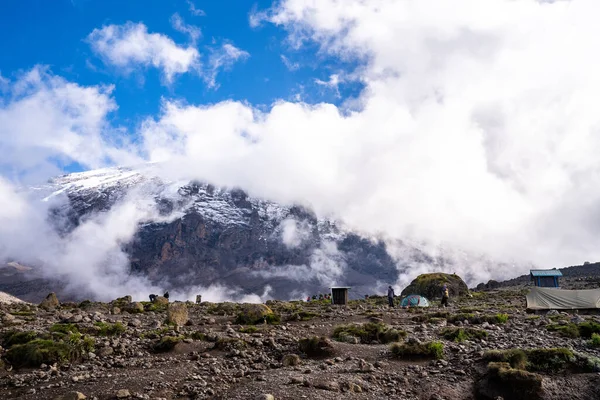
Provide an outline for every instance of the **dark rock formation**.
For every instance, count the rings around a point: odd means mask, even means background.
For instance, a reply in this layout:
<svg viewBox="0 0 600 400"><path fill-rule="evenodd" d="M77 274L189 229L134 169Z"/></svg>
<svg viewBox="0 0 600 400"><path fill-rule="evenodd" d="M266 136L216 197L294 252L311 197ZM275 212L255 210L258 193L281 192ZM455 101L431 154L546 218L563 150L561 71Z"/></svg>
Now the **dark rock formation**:
<svg viewBox="0 0 600 400"><path fill-rule="evenodd" d="M423 296L429 299L441 297L442 285L447 284L451 299L453 297L465 295L468 293L468 288L466 284L459 276L454 274L434 273L420 275L407 287L402 291L402 296L416 294Z"/></svg>

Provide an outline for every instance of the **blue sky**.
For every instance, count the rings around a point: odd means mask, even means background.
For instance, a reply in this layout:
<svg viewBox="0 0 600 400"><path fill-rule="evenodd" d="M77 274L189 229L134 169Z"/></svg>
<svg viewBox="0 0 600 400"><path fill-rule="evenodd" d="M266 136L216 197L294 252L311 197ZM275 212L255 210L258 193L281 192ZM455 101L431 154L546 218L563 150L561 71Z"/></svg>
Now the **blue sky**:
<svg viewBox="0 0 600 400"><path fill-rule="evenodd" d="M119 108L109 116L116 125L132 129L144 118L159 113L162 98L173 99L196 105L214 103L228 99L246 101L257 107L268 108L276 99L301 100L310 103L325 101L338 104L346 98L359 92L360 85L355 84L340 86L340 91L318 84L314 80L328 81L330 76L346 66L343 62L320 53L317 45L306 45L300 50L294 49L286 39L288 33L273 24L264 24L253 29L248 22L251 11L265 10L273 5L272 0L262 0L251 2L232 0L211 1L207 0L174 0L170 1L152 0L7 0L0 3L0 36L9 39L0 41L0 72L4 78L13 80L20 74L36 65L47 65L51 72L79 85L114 85L113 96ZM209 87L200 75L187 73L180 74L167 86L161 80L161 71L153 67L124 75L108 65L93 51L87 38L93 30L110 25L122 25L129 22L145 24L149 33L157 33L169 37L179 46L191 46L187 35L174 29L171 19L177 13L185 23L200 28L203 36L193 45L203 55L209 54L210 48L227 42L250 55L227 70L220 72L217 78L218 87ZM282 60L283 55L296 67L288 68Z"/></svg>

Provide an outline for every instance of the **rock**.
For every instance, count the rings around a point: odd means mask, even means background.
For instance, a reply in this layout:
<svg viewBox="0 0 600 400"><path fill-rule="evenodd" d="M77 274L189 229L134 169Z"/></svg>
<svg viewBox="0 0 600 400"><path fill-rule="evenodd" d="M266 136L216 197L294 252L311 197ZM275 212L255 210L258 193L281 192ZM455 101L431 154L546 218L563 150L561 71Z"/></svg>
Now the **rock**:
<svg viewBox="0 0 600 400"><path fill-rule="evenodd" d="M316 388L329 391L339 391L340 387L338 381L320 380L313 383L313 386Z"/></svg>
<svg viewBox="0 0 600 400"><path fill-rule="evenodd" d="M262 394L256 397L255 396L255 400L275 400L275 397L271 394Z"/></svg>
<svg viewBox="0 0 600 400"><path fill-rule="evenodd" d="M54 400L85 400L86 396L82 393L73 391L59 396L54 398Z"/></svg>
<svg viewBox="0 0 600 400"><path fill-rule="evenodd" d="M68 319L69 324L70 323L79 323L83 321L83 316L81 314L77 314Z"/></svg>
<svg viewBox="0 0 600 400"><path fill-rule="evenodd" d="M362 359L360 359L358 363L358 367L361 372L370 372L374 371L374 367L373 364L369 363Z"/></svg>
<svg viewBox="0 0 600 400"><path fill-rule="evenodd" d="M136 318L129 321L128 325L134 327L141 327L142 325L142 321Z"/></svg>
<svg viewBox="0 0 600 400"><path fill-rule="evenodd" d="M144 307L142 303L138 302L132 302L130 305L125 308L125 312L126 311L133 314L139 313L143 313L144 311Z"/></svg>
<svg viewBox="0 0 600 400"><path fill-rule="evenodd" d="M282 362L283 366L287 367L290 366L295 366L299 365L301 360L299 356L295 354L288 354L283 357Z"/></svg>
<svg viewBox="0 0 600 400"><path fill-rule="evenodd" d="M267 306L263 304L243 304L241 310L236 319L236 323L245 325L249 325L261 323L274 316L273 311Z"/></svg>
<svg viewBox="0 0 600 400"><path fill-rule="evenodd" d="M52 310L58 307L60 304L56 295L53 291L52 293L48 294L46 298L39 304L39 307L44 309L47 310Z"/></svg>
<svg viewBox="0 0 600 400"><path fill-rule="evenodd" d="M162 296L157 296L159 297L156 297L153 303L159 305L167 305L169 302L170 301L166 298Z"/></svg>
<svg viewBox="0 0 600 400"><path fill-rule="evenodd" d="M116 396L118 399L122 399L131 397L129 390L125 389L121 389L117 391Z"/></svg>
<svg viewBox="0 0 600 400"><path fill-rule="evenodd" d="M403 296L414 294L420 295L430 299L441 297L441 293L443 285L446 284L450 294L450 299L468 294L468 287L464 281L459 276L454 274L436 273L432 273L428 274L422 274L412 281L411 284L404 289L401 294Z"/></svg>
<svg viewBox="0 0 600 400"><path fill-rule="evenodd" d="M169 323L173 323L179 326L184 326L189 320L188 316L188 312L187 305L184 303L176 302L178 303L173 303L169 305L167 312L167 320Z"/></svg>

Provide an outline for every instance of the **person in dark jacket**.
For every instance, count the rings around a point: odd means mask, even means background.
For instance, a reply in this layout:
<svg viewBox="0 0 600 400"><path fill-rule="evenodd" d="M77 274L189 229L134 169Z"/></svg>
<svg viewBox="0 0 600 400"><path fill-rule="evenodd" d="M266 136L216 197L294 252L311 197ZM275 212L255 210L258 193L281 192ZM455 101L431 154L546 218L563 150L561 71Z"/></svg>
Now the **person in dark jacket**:
<svg viewBox="0 0 600 400"><path fill-rule="evenodd" d="M442 295L441 306L446 307L450 304L448 304L449 296L449 292L448 288L446 284L444 284L442 290Z"/></svg>
<svg viewBox="0 0 600 400"><path fill-rule="evenodd" d="M169 293L170 292L166 291L163 296L164 297L167 299L169 299Z"/></svg>
<svg viewBox="0 0 600 400"><path fill-rule="evenodd" d="M394 307L394 300L395 294L393 289L391 285L388 288L388 299L389 307Z"/></svg>

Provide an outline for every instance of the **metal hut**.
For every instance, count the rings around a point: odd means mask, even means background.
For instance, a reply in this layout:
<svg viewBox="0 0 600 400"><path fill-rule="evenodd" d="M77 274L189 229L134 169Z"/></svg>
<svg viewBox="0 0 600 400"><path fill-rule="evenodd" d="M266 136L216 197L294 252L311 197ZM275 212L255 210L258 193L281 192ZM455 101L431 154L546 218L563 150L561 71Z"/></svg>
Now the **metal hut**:
<svg viewBox="0 0 600 400"><path fill-rule="evenodd" d="M348 302L348 291L351 287L331 287L330 290L331 290L331 294L332 304L339 305L346 305Z"/></svg>
<svg viewBox="0 0 600 400"><path fill-rule="evenodd" d="M563 276L560 270L556 269L544 270L538 269L530 270L531 279L536 287L550 287L559 288L559 277Z"/></svg>

